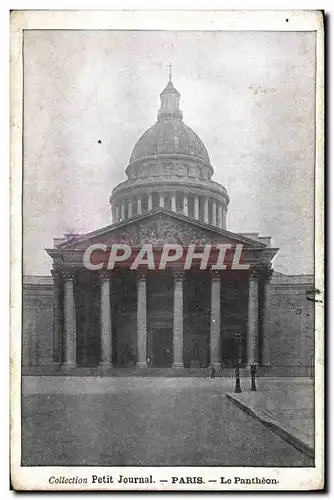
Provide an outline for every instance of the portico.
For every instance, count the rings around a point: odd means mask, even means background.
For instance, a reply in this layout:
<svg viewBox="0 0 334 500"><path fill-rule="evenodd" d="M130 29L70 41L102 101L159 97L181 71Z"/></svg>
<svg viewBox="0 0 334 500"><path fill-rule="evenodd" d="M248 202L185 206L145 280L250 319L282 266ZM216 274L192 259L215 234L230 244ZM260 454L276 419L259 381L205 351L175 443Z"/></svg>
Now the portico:
<svg viewBox="0 0 334 500"><path fill-rule="evenodd" d="M234 366L236 354L233 335L238 332L242 335L241 363L270 363L263 338L262 326L265 313L265 281L270 273L270 260L276 251L267 247L262 243L243 238L221 229L210 230L192 226L200 222L188 220L185 225L183 216L160 209L158 213L142 214L141 221L122 223L117 227L68 242L63 242L55 249L47 250L54 260L54 362L62 365L66 369L73 369L77 366L100 366L106 369L116 366L126 366L130 364L138 369L165 366L181 369L194 365L203 367L213 363L217 369ZM203 245L207 241L229 243L242 241L247 245L245 259L250 265L248 270L233 270L228 266L225 270L200 269L198 264L186 271L179 262L169 264L166 270L149 270L142 265L136 271L120 266L110 270L92 271L84 268L82 259L85 248L94 241L119 241L119 235L135 247L144 242L147 235L155 241L155 249L159 250L163 242L171 242L177 233L190 243ZM166 225L170 226L173 218L174 233L164 230ZM133 241L134 233L138 239Z"/></svg>

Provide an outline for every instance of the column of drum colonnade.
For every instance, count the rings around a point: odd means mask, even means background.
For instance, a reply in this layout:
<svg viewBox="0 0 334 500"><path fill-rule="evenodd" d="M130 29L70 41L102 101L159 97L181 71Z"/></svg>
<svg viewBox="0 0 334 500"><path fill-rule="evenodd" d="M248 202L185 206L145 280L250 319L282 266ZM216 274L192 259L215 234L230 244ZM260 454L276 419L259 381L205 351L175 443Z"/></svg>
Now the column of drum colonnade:
<svg viewBox="0 0 334 500"><path fill-rule="evenodd" d="M130 200L130 201L123 199L120 204L116 205L113 211L113 217L116 222L129 219L134 216L134 202L136 206L136 216L142 213L143 202L141 196L137 196L134 201ZM226 228L226 215L227 211L224 205L218 201L213 199L211 207L211 223L220 228ZM193 217L199 221L200 215L200 199L202 200L203 206L203 221L209 224L209 197L203 196L195 195L193 196L194 204ZM183 193L183 209L182 211L184 215L189 215L188 204L188 195ZM170 202L171 210L176 212L176 192L170 195ZM163 208L165 204L166 195L161 192L157 192L159 197L159 206ZM148 193L147 202L148 211L152 210L153 202L152 193ZM127 219L125 219L125 211L127 205Z"/></svg>
<svg viewBox="0 0 334 500"><path fill-rule="evenodd" d="M76 327L74 273L70 271L61 271L52 270L54 282L54 362L69 367L76 367ZM259 321L259 279L263 278L263 291L264 295L263 306L264 310L263 325L264 333L262 341L262 358L263 364L268 365L270 361L267 331L267 312L268 284L272 273L272 269L251 268L249 274L247 353L247 363L257 363L259 359L258 347ZM99 273L100 279L100 298L101 366L105 367L112 366L112 328L110 298L110 290L112 279L110 272L102 271ZM220 322L221 314L221 282L225 274L218 271L211 271L211 307L210 330L210 363L218 368L221 363L221 326ZM173 366L183 368L183 290L184 276L182 271L173 271L174 289L173 330ZM147 295L146 290L147 278L145 273L137 272L137 368L147 367ZM61 294L63 290L63 312L61 308ZM62 333L62 316L63 320L63 336ZM62 360L62 350L64 355Z"/></svg>

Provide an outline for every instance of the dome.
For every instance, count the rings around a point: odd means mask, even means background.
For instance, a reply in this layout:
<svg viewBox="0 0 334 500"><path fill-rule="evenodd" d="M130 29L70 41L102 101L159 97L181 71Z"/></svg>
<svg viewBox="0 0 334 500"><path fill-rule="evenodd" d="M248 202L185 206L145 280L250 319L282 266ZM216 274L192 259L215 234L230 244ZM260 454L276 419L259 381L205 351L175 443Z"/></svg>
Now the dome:
<svg viewBox="0 0 334 500"><path fill-rule="evenodd" d="M191 156L201 160L210 165L209 155L203 143L196 133L189 127L185 125L182 119L183 115L179 108L180 94L173 84L170 77L166 87L160 94L161 106L158 112L158 121L143 134L136 144L132 152L130 159L130 165L134 162L150 157L160 155L181 154Z"/></svg>
<svg viewBox="0 0 334 500"><path fill-rule="evenodd" d="M130 158L130 164L136 161L147 157L166 154L182 154L192 156L203 160L205 163L210 164L209 156L205 146L197 134L180 119L161 119L144 133L135 145Z"/></svg>

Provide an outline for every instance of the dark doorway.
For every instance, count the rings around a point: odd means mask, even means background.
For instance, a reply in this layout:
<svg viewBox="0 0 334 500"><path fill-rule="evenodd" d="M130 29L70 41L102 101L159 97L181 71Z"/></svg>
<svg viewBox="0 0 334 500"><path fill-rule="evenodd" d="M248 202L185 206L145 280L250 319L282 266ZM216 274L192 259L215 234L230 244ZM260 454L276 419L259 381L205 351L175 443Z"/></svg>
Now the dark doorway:
<svg viewBox="0 0 334 500"><path fill-rule="evenodd" d="M152 346L150 364L155 367L168 367L172 366L173 358L173 343L172 328L159 328L152 330Z"/></svg>

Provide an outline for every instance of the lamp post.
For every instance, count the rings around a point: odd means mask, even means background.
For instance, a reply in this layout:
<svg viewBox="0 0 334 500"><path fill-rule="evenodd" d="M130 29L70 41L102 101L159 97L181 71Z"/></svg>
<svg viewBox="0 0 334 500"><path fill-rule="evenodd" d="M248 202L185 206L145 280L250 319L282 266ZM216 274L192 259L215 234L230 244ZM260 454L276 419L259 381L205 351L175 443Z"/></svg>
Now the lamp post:
<svg viewBox="0 0 334 500"><path fill-rule="evenodd" d="M237 348L237 363L235 371L235 377L236 377L234 393L241 393L240 378L240 368L239 363L240 353L240 349L241 337L240 333L236 333L234 338Z"/></svg>

